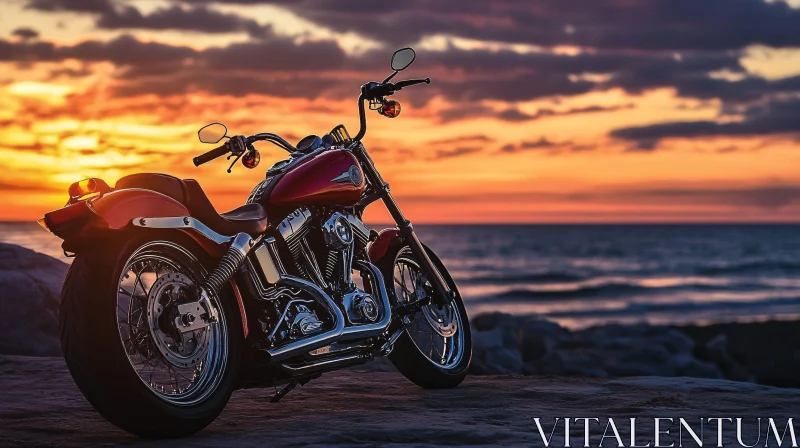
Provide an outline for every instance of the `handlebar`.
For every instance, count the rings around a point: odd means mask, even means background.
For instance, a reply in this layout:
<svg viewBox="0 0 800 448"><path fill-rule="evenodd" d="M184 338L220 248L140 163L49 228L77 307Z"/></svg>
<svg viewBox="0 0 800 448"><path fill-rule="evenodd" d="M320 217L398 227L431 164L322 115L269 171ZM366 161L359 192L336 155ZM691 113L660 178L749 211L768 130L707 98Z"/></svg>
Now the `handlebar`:
<svg viewBox="0 0 800 448"><path fill-rule="evenodd" d="M226 143L212 150L200 155L193 158L193 162L195 166L199 166L215 159L223 156L230 152L227 142Z"/></svg>
<svg viewBox="0 0 800 448"><path fill-rule="evenodd" d="M430 84L431 80L429 77L424 79L416 79L401 81L394 83L386 82L379 84L375 82L371 82L363 85L361 89L361 93L358 99L359 115L360 127L359 131L353 140L360 141L366 133L366 113L364 105L364 101L369 100L369 101L378 100L386 96L389 96L402 89L409 86L419 84Z"/></svg>

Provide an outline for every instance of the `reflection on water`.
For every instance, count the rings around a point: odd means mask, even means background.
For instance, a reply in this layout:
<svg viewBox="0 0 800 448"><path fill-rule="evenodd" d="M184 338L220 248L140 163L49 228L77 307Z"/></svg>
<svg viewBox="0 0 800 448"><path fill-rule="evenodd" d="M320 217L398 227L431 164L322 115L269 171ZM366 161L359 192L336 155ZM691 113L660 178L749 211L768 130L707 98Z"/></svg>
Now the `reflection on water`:
<svg viewBox="0 0 800 448"><path fill-rule="evenodd" d="M421 238L440 255L457 281L470 313L500 311L518 314L541 314L568 326L579 327L610 322L701 323L742 320L791 319L800 317L800 225L731 225L551 226L420 226L415 226ZM69 262L61 253L60 241L33 223L18 224L0 223L0 241L22 245Z"/></svg>

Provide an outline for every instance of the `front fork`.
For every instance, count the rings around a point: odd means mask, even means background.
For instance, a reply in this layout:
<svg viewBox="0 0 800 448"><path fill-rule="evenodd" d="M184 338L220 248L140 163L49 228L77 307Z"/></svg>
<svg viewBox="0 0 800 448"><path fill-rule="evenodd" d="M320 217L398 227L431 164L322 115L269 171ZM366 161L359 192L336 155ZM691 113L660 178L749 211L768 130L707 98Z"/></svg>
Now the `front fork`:
<svg viewBox="0 0 800 448"><path fill-rule="evenodd" d="M411 222L405 218L391 194L389 185L382 179L373 162L360 141L354 144L352 151L360 159L366 177L376 190L374 199L381 199L397 225L401 239L408 245L415 257L420 263L420 268L430 282L434 291L432 303L441 309L448 305L456 292L451 290L433 263L424 247L415 233Z"/></svg>

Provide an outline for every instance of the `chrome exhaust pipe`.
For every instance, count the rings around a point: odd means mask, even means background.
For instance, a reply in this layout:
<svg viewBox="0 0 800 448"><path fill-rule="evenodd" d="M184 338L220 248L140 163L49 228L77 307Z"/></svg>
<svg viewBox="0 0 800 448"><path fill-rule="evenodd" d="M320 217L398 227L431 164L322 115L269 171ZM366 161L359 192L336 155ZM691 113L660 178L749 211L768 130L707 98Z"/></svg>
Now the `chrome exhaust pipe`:
<svg viewBox="0 0 800 448"><path fill-rule="evenodd" d="M277 284L300 289L308 293L328 310L334 320L334 328L326 332L304 338L279 347L265 350L270 362L274 362L300 355L321 347L340 341L366 338L378 336L387 331L392 317L390 304L382 277L378 268L368 262L362 261L356 261L357 266L368 272L374 288L380 297L384 307L384 312L381 320L377 323L345 327L345 317L337 304L321 289L316 285L301 278L290 276L283 276Z"/></svg>
<svg viewBox="0 0 800 448"><path fill-rule="evenodd" d="M345 319L341 310L325 292L316 285L299 277L287 276L282 276L277 284L279 285L298 288L309 294L321 304L330 314L334 320L334 328L326 332L304 338L279 347L265 350L269 357L270 362L283 360L322 347L329 345L340 339L345 328Z"/></svg>
<svg viewBox="0 0 800 448"><path fill-rule="evenodd" d="M284 364L281 364L280 368L284 371L293 375L304 374L321 370L326 370L339 368L351 365L361 364L371 359L371 356L366 354L354 354L335 358L333 358L319 361L300 366L292 366Z"/></svg>

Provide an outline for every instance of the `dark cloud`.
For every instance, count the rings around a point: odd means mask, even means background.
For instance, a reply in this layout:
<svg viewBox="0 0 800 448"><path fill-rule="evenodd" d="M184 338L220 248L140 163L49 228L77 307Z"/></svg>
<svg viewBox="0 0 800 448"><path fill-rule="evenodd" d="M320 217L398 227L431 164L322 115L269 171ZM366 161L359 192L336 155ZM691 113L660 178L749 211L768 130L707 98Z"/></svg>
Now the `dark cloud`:
<svg viewBox="0 0 800 448"><path fill-rule="evenodd" d="M481 147L469 146L461 146L449 149L444 149L436 151L430 159L439 160L443 159L456 157L481 151L482 149Z"/></svg>
<svg viewBox="0 0 800 448"><path fill-rule="evenodd" d="M517 143L511 143L504 145L500 148L499 152L508 154L513 153L517 153L529 151L536 151L544 153L548 155L554 155L572 152L577 152L588 151L596 148L592 145L580 144L570 141L562 141L558 142L550 140L545 137L540 137L538 140L524 141Z"/></svg>
<svg viewBox="0 0 800 448"><path fill-rule="evenodd" d="M52 12L57 11L85 12L88 13L101 13L113 11L114 7L114 0L29 0L25 6L29 9Z"/></svg>
<svg viewBox="0 0 800 448"><path fill-rule="evenodd" d="M21 39L26 40L35 39L39 37L39 32L29 27L22 27L12 30L12 36L18 37Z"/></svg>
<svg viewBox="0 0 800 448"><path fill-rule="evenodd" d="M279 97L313 99L321 96L327 88L326 84L317 79L270 79L251 74L243 74L208 71L186 70L177 74L173 74L168 77L161 77L149 80L121 84L113 88L114 95L121 97L131 97L152 94L163 96L179 95L192 92L207 92L219 95L237 96L244 96L250 94L260 94Z"/></svg>
<svg viewBox="0 0 800 448"><path fill-rule="evenodd" d="M503 121L514 122L532 121L552 117L576 115L605 112L610 112L633 108L634 104L625 104L614 106L602 106L596 105L569 109L560 111L549 108L542 108L531 114L526 113L521 111L515 107L511 107L497 111L489 107L485 106L460 105L443 110L438 113L439 120L444 123L480 117L492 117Z"/></svg>
<svg viewBox="0 0 800 448"><path fill-rule="evenodd" d="M481 134L477 134L475 135L467 135L450 138L434 140L429 141L428 144L434 146L449 145L453 145L469 143L489 143L494 141L494 139L488 136Z"/></svg>
<svg viewBox="0 0 800 448"><path fill-rule="evenodd" d="M709 70L742 70L736 57L715 55L697 55L677 60L671 56L657 55L587 54L569 55L544 53L522 54L509 51L465 50L451 49L422 53L411 71L435 77L431 86L415 87L410 96L403 92L415 104L421 104L438 94L451 101L472 103L483 100L522 101L548 97L569 96L616 87L635 92L648 88L671 86L681 80L705 76ZM329 85L331 94L340 97L351 95L357 84L372 79L378 79L385 74L386 50L377 50L349 58L335 42L329 40L296 42L291 39L269 35L261 39L198 51L188 47L142 42L130 36L123 36L107 42L88 41L72 46L56 46L46 42L29 43L0 41L0 60L24 62L61 60L71 58L86 62L107 61L126 68L119 75L129 80L137 76L169 76L189 68L200 74L204 68L237 72L241 78L251 71L255 78L268 72L285 71L288 76L303 72L342 80L351 79L351 85ZM611 82L595 82L582 79L579 74L611 71L615 76ZM500 113L499 119L521 121L530 118L513 109L508 109ZM777 89L790 90L794 82L766 83L763 94ZM454 71L468 73L469 76L452 76Z"/></svg>
<svg viewBox="0 0 800 448"><path fill-rule="evenodd" d="M148 14L143 14L136 8L132 6L126 6L104 12L97 21L97 27L107 29L138 29L195 31L205 33L221 33L246 32L256 37L263 37L270 34L271 30L260 25L254 20L244 18L235 14L224 13L212 10L204 6L186 7L176 5L168 8L160 8Z"/></svg>
<svg viewBox="0 0 800 448"><path fill-rule="evenodd" d="M778 134L791 134L800 133L800 99L790 99L776 100L757 105L747 107L744 111L740 120L719 122L710 120L696 121L670 122L644 126L630 127L613 130L610 135L615 138L636 142L636 148L642 150L651 150L656 148L659 141L665 138L684 138L711 137L724 135L733 136L762 136Z"/></svg>
<svg viewBox="0 0 800 448"><path fill-rule="evenodd" d="M170 30L193 31L203 33L222 33L245 32L254 37L263 37L271 34L270 28L259 25L257 21L234 14L216 11L204 5L198 5L187 7L182 4L158 9L146 14L141 13L139 9L122 0L28 0L27 8L48 12L69 11L95 14L97 18L96 23L97 28L118 30L131 29Z"/></svg>
<svg viewBox="0 0 800 448"><path fill-rule="evenodd" d="M506 42L521 42L545 46L570 45L603 49L623 49L657 51L690 50L723 50L740 49L752 44L762 44L775 47L800 46L800 12L781 1L745 0L654 0L625 1L619 0L541 0L534 2L526 0L499 0L490 2L451 0L388 2L325 0L274 1L266 0L216 0L227 3L268 3L281 5L301 16L338 31L358 32L378 40L397 44L414 42L425 36L436 34L446 34L469 38ZM206 3L206 0L195 0L191 3Z"/></svg>
<svg viewBox="0 0 800 448"><path fill-rule="evenodd" d="M779 1L745 0L598 0L590 2L583 0L500 0L491 2L444 0L392 2L313 0L174 0L173 4L144 13L126 0L27 0L26 7L42 11L67 11L91 14L101 29L183 30L210 33L243 32L253 37L252 41L199 50L190 47L142 42L127 35L106 42L92 41L62 46L36 40L0 41L0 60L23 63L72 59L87 63L106 61L118 66L111 92L125 96L148 94L172 95L195 90L238 96L254 93L303 98L355 96L359 83L386 76L388 53L386 48L348 56L334 40L302 40L280 37L248 16L214 10L214 4L277 4L334 31L354 31L394 46L436 34L542 46L543 50L526 53L489 49L464 50L447 44L441 51L421 51L408 76L432 76L433 84L401 92L416 107L438 96L458 105L440 112L441 122L487 116L514 123L565 115L608 112L619 108L590 107L572 110L542 109L534 114L523 112L512 103L547 98L555 99L618 88L634 95L660 88L672 88L682 97L703 100L721 100L723 115L736 115L777 98L800 93L800 76L771 80L749 75L740 62L743 47L757 43L775 47L800 46L800 12ZM790 124L771 125L758 120L756 108L743 124L708 122L672 123L614 131L615 137L636 141L636 149L655 149L660 134L717 135L732 133L754 133L753 129L786 129ZM560 44L581 47L576 53L565 54L547 49ZM732 80L710 76L720 70L735 75ZM512 105L488 108L489 101L504 101ZM657 136L636 138L637 133Z"/></svg>
<svg viewBox="0 0 800 448"><path fill-rule="evenodd" d="M560 143L556 143L549 140L545 137L541 137L540 139L533 141L525 141L515 144L506 144L501 149L502 152L510 153L531 150L549 149L561 145Z"/></svg>

